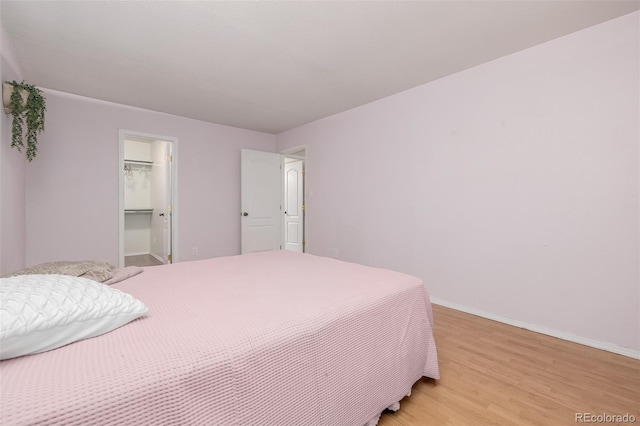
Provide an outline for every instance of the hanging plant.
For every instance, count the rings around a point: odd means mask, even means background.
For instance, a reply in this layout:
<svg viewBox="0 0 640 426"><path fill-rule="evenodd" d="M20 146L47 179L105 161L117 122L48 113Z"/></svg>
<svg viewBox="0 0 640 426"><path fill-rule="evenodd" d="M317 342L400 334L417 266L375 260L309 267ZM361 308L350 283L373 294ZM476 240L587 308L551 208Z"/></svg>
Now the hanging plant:
<svg viewBox="0 0 640 426"><path fill-rule="evenodd" d="M12 115L12 139L11 146L17 149L21 152L25 145L26 139L26 156L29 162L35 158L37 152L38 134L44 130L45 120L46 102L41 90L34 86L23 82L19 83L15 81L7 82L12 88L8 105L5 104L5 111L9 111ZM26 134L23 130L26 124Z"/></svg>

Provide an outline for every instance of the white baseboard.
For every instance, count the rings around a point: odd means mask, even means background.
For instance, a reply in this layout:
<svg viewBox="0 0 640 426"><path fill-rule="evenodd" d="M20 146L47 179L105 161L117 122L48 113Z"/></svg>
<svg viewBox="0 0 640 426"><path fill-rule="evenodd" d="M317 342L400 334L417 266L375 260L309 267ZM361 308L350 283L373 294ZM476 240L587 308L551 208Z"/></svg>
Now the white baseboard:
<svg viewBox="0 0 640 426"><path fill-rule="evenodd" d="M155 253L151 252L152 253L148 253L157 260L163 263L164 264L166 263L165 259L161 256Z"/></svg>
<svg viewBox="0 0 640 426"><path fill-rule="evenodd" d="M536 332L591 347L611 352L636 359L640 359L640 351L623 347L610 343L598 341L574 335L564 332L506 317L489 313L461 305L436 298L431 298L432 303L481 317Z"/></svg>
<svg viewBox="0 0 640 426"><path fill-rule="evenodd" d="M148 255L150 253L146 252L133 252L131 253L127 252L126 254L125 252L125 257L130 256Z"/></svg>

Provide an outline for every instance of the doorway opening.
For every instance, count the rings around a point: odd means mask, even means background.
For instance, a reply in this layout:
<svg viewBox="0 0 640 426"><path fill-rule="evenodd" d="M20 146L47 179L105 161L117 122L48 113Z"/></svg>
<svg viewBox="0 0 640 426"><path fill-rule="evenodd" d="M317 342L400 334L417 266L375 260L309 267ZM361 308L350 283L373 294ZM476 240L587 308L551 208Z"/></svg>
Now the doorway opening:
<svg viewBox="0 0 640 426"><path fill-rule="evenodd" d="M176 208L177 202L176 138L153 135L137 132L120 130L120 159L119 182L120 206L119 217L120 231L119 240L120 246L119 259L120 267L129 266L151 266L172 263L177 260L175 243L177 231Z"/></svg>
<svg viewBox="0 0 640 426"><path fill-rule="evenodd" d="M241 213L241 254L273 250L288 250L302 252L306 252L305 223L306 217L305 194L305 175L306 153L304 146L279 153L265 152L246 149L241 150Z"/></svg>
<svg viewBox="0 0 640 426"><path fill-rule="evenodd" d="M298 147L283 153L283 194L282 199L283 203L282 248L286 250L301 252L305 252L305 212L306 208L305 201L305 176L306 172L305 167L306 151L304 147Z"/></svg>

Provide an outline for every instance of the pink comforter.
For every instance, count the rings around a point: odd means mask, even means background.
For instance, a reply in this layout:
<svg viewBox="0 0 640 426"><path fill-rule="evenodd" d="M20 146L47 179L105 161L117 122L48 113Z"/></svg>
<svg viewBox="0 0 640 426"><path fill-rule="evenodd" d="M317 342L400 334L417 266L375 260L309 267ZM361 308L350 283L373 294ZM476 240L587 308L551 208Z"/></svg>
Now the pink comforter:
<svg viewBox="0 0 640 426"><path fill-rule="evenodd" d="M0 425L46 424L59 425L307 425L363 425L409 393L412 385L422 376L439 378L436 350L432 334L432 309L421 280L408 275L304 254L276 251L146 268L145 272L114 286L142 300L150 309L146 316L104 335L48 352L0 362Z"/></svg>

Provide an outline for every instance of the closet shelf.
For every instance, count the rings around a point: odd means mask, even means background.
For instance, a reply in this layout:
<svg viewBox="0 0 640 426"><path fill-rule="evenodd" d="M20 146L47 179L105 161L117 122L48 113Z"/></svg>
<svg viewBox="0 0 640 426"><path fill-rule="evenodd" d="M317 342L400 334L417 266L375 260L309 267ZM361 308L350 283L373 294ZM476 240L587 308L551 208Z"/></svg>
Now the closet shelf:
<svg viewBox="0 0 640 426"><path fill-rule="evenodd" d="M153 209L126 209L124 210L125 214L149 214L153 213Z"/></svg>
<svg viewBox="0 0 640 426"><path fill-rule="evenodd" d="M148 166L154 165L152 161L132 160L129 160L125 159L124 162L126 164L147 165Z"/></svg>

